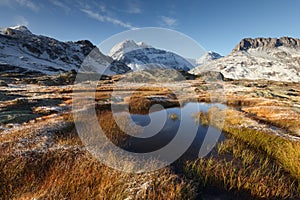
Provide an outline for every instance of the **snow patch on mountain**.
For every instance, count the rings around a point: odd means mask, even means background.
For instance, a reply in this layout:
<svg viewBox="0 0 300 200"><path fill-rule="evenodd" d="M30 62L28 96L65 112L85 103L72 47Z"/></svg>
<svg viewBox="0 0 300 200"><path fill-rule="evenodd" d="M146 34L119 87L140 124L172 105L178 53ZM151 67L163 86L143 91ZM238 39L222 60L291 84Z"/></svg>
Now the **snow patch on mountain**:
<svg viewBox="0 0 300 200"><path fill-rule="evenodd" d="M8 28L11 29L15 31L18 31L22 33L28 34L32 34L32 32L25 26L21 26L23 25L19 26L21 25L17 26L11 27Z"/></svg>

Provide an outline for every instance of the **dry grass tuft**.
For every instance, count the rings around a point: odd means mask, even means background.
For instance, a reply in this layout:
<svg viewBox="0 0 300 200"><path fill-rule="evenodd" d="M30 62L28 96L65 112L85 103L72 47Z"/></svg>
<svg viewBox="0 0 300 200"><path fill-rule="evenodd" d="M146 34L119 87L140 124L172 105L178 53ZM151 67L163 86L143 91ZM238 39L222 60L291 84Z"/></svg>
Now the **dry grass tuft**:
<svg viewBox="0 0 300 200"><path fill-rule="evenodd" d="M278 167L276 163L266 156L261 155L246 146L243 143L232 140L227 140L227 141L218 146L218 157L205 158L189 162L186 167L185 172L191 178L198 180L200 187L204 188L207 186L213 186L224 189L228 191L232 191L236 193L237 197L241 196L245 196L253 198L280 199L290 199L298 196L296 182L291 178L289 178L281 167Z"/></svg>
<svg viewBox="0 0 300 200"><path fill-rule="evenodd" d="M178 176L169 168L162 169L155 172L135 174L126 173L114 170L102 164L88 153L84 148L72 122L73 118L72 115L65 115L63 118L67 124L64 128L52 132L48 139L52 141L47 148L27 147L23 150L14 148L14 146L19 146L19 138L29 139L39 134L37 130L29 130L25 133L16 132L13 138L8 137L2 138L3 145L0 142L0 193L1 199L109 199L190 199L194 198L196 193L193 186L186 180ZM99 117L99 122L104 128L108 137L122 144L125 136L112 119L111 112L102 110ZM11 148L4 147L4 143L11 143ZM127 124L128 119L124 118L124 124ZM113 159L108 156L107 159ZM4 152L2 148L6 149Z"/></svg>
<svg viewBox="0 0 300 200"><path fill-rule="evenodd" d="M209 125L208 120L207 114L201 111L200 112L193 114L192 118L193 117L195 119L196 123L200 124L204 126L205 126Z"/></svg>
<svg viewBox="0 0 300 200"><path fill-rule="evenodd" d="M270 133L262 130L257 130L249 128L246 126L241 126L247 118L246 118L237 111L232 110L228 109L222 110L216 110L215 108L214 113L216 115L222 115L227 112L225 123L221 125L218 121L210 120L209 119L209 123L221 129L228 134L236 139L244 142L250 146L255 149L260 150L275 160L278 165L282 166L283 169L289 173L299 181L300 181L300 142L292 141L287 139Z"/></svg>
<svg viewBox="0 0 300 200"><path fill-rule="evenodd" d="M67 149L56 149L45 152L27 152L27 155L2 155L0 158L0 173L1 179L0 190L0 194L3 199L31 199L35 198L66 199L124 199L130 197L134 199L138 198L149 199L175 199L192 198L193 190L191 186L174 174L168 169L163 169L155 173L143 174L129 174L116 171L103 165L96 160L84 151L77 148L69 148Z"/></svg>
<svg viewBox="0 0 300 200"><path fill-rule="evenodd" d="M285 129L292 134L300 136L300 113L299 113L295 111L290 107L270 106L257 106L255 107L243 108L242 110L255 116L257 119L262 120L279 127Z"/></svg>

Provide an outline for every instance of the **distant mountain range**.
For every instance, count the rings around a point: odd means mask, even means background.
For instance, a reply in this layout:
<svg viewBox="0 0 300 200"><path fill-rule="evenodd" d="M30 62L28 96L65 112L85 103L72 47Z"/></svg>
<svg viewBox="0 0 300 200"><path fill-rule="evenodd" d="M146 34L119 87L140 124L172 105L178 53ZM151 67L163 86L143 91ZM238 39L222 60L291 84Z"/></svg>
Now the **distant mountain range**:
<svg viewBox="0 0 300 200"><path fill-rule="evenodd" d="M108 75L121 74L129 71L142 69L153 68L175 69L187 71L195 67L184 58L174 53L154 48L142 42L138 43L132 40L126 40L114 46L111 50L109 56L104 55L100 50L89 41L85 40L74 42L62 42L52 38L33 34L26 26L17 26L0 29L0 68L1 72L15 72L27 74L54 74L73 70L77 70L82 66L81 70L86 71L102 72L105 68L104 74Z"/></svg>
<svg viewBox="0 0 300 200"><path fill-rule="evenodd" d="M225 78L234 79L265 79L279 81L289 81L300 82L300 40L288 37L276 38L258 38L254 39L248 38L242 40L233 50L230 54L224 57L212 51L207 52L198 59L187 59L175 53L155 48L142 42L136 42L132 40L126 40L114 46L108 55L104 55L97 47L87 40L83 40L75 42L62 42L49 37L34 34L24 26L18 26L0 29L0 72L31 74L55 74L72 70L77 70L82 66L82 71L91 71L100 72L104 69L106 75L122 74L131 71L156 68L165 69L173 69L187 71L193 74L200 74L207 71L215 71L221 73Z"/></svg>

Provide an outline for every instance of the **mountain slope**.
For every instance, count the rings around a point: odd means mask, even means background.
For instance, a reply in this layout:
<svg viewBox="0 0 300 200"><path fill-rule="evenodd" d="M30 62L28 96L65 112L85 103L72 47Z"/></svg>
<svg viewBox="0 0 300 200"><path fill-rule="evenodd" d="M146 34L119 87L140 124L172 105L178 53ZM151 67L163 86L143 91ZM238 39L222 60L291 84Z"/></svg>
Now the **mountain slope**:
<svg viewBox="0 0 300 200"><path fill-rule="evenodd" d="M207 52L202 56L196 60L196 64L197 66L205 64L213 60L216 60L223 57L222 55L221 57L221 55L217 53L212 51L209 51Z"/></svg>
<svg viewBox="0 0 300 200"><path fill-rule="evenodd" d="M114 69L118 66L123 69L120 71L126 71L130 70L126 65L115 62L109 57L102 54L92 43L87 40L83 40L75 42L62 42L52 38L44 36L32 34L25 26L18 26L2 29L0 29L0 72L15 72L29 74L35 73L40 74L53 74L73 70L78 70L86 57L93 50L96 52L98 61L101 60L101 66L108 66L112 63L109 73L118 73L118 69ZM97 66L93 66L95 72L97 70Z"/></svg>
<svg viewBox="0 0 300 200"><path fill-rule="evenodd" d="M263 79L279 81L287 81L300 82L300 40L286 37L279 38L281 39L273 38L262 38L250 39L252 38L243 39L233 50L228 56L207 63L202 66L194 68L190 72L194 74L198 74L205 71L218 71L222 73L225 78L236 79Z"/></svg>
<svg viewBox="0 0 300 200"><path fill-rule="evenodd" d="M194 67L193 65L184 58L172 52L167 51L154 48L144 43L137 43L132 40L126 40L118 44L113 47L109 55L113 58L126 64L133 70L148 69L152 68L173 69L182 70L187 71Z"/></svg>

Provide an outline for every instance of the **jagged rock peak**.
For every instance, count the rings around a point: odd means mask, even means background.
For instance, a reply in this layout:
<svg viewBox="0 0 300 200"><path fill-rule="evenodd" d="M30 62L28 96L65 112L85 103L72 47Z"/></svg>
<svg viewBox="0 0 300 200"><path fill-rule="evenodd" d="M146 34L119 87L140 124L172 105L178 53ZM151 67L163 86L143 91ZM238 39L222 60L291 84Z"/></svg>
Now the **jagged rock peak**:
<svg viewBox="0 0 300 200"><path fill-rule="evenodd" d="M242 39L242 40L233 50L233 52L240 51L247 51L247 50L252 48L252 49L261 47L264 48L276 48L282 46L292 48L300 48L300 39L288 37L282 37L280 38L254 38L256 39L248 38Z"/></svg>

